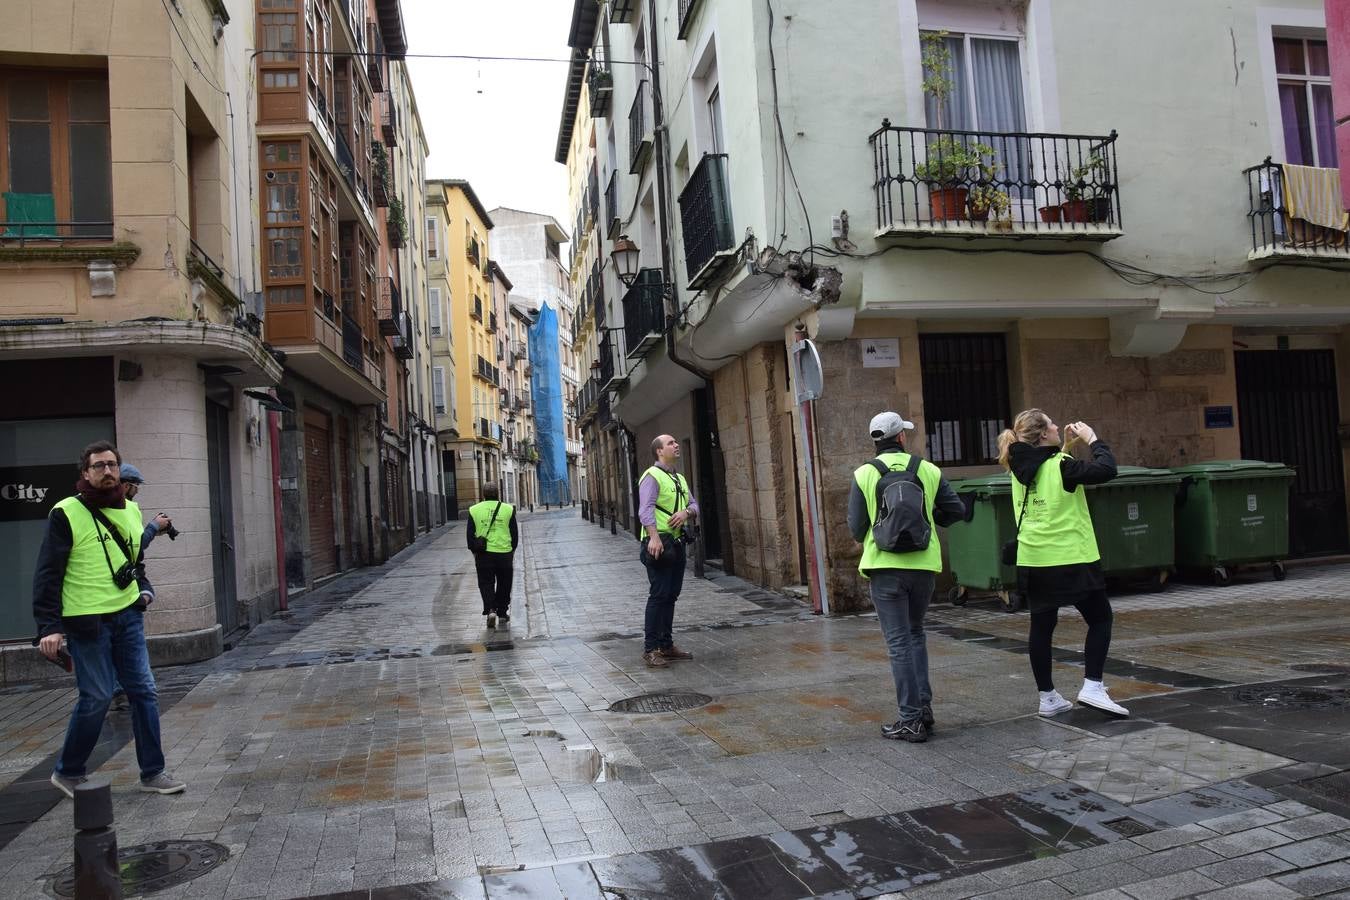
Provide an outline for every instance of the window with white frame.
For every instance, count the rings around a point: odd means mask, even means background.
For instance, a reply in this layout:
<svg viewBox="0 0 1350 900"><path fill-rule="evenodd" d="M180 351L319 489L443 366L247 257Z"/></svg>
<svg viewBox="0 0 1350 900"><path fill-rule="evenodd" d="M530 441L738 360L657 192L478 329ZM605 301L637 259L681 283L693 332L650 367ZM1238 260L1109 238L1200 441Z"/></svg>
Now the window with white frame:
<svg viewBox="0 0 1350 900"><path fill-rule="evenodd" d="M1010 189L1015 195L1026 180L1030 162L1030 147L1027 141L1000 136L1009 132L1025 132L1027 128L1026 104L1023 88L1021 43L1017 37L966 33L923 31L920 37L925 41L940 40L947 62L945 77L952 87L948 96L941 101L931 93L925 95L926 126L931 129L982 132L979 140L994 147L1005 178L1016 184ZM924 71L924 77L931 77L942 73Z"/></svg>
<svg viewBox="0 0 1350 900"><path fill-rule="evenodd" d="M443 366L433 366L432 395L434 408L436 415L443 415L446 411L445 371Z"/></svg>
<svg viewBox="0 0 1350 900"><path fill-rule="evenodd" d="M430 334L434 337L441 336L443 329L443 316L441 300L441 290L437 287L429 287L428 292L428 297L430 328Z"/></svg>
<svg viewBox="0 0 1350 900"><path fill-rule="evenodd" d="M1274 40L1274 54L1286 162L1291 164L1329 168L1338 167L1327 40L1275 35Z"/></svg>
<svg viewBox="0 0 1350 900"><path fill-rule="evenodd" d="M425 221L426 223L426 236L427 258L431 260L441 259L440 244L438 231L439 225L438 220L433 216L428 216Z"/></svg>

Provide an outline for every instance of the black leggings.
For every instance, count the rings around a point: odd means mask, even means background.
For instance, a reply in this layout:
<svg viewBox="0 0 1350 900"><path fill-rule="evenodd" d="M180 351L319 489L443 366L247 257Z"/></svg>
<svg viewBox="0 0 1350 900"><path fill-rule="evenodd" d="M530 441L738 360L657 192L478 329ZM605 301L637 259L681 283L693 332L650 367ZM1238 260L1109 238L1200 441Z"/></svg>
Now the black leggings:
<svg viewBox="0 0 1350 900"><path fill-rule="evenodd" d="M1088 626L1084 649L1085 659L1085 678L1096 681L1102 680L1105 661L1111 639L1112 623L1112 611L1105 591L1094 591L1085 595L1083 599L1073 604ZM1058 606L1031 613L1028 643L1030 660L1038 691L1048 691L1054 688L1052 677L1052 641L1058 618Z"/></svg>

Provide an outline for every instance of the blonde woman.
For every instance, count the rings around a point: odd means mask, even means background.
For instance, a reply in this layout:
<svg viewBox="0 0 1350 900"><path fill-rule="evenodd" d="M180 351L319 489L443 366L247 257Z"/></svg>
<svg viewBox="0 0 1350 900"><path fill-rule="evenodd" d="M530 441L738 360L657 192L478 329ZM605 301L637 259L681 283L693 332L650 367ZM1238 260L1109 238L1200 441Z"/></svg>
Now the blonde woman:
<svg viewBox="0 0 1350 900"><path fill-rule="evenodd" d="M1055 688L1052 679L1052 641L1060 607L1070 605L1078 609L1089 629L1085 641L1085 679L1077 702L1117 717L1128 717L1128 711L1111 699L1103 684L1103 671L1111 637L1112 617L1093 528L1083 486L1104 483L1117 476L1116 462L1110 449L1083 421L1068 424L1063 447L1058 427L1044 411L1032 408L1018 414L1012 428L999 436L999 462L1010 471L1014 515L1019 521L1017 548L1018 582L1030 608L1029 658L1040 695L1039 714L1050 717L1073 707ZM1065 450L1079 440L1090 448L1091 460L1077 460Z"/></svg>

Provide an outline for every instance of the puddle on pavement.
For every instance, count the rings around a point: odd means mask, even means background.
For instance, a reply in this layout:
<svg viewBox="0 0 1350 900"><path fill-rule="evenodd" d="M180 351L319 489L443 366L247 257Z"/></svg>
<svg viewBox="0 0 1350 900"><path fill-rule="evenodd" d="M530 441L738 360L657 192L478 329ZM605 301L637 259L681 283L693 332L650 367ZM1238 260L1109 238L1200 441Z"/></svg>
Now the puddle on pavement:
<svg viewBox="0 0 1350 900"><path fill-rule="evenodd" d="M656 780L640 766L616 762L611 754L603 754L592 745L563 746L561 756L550 761L550 768L555 769L553 762L557 762L555 773L561 781L597 784L611 782L623 782L629 784L652 784Z"/></svg>

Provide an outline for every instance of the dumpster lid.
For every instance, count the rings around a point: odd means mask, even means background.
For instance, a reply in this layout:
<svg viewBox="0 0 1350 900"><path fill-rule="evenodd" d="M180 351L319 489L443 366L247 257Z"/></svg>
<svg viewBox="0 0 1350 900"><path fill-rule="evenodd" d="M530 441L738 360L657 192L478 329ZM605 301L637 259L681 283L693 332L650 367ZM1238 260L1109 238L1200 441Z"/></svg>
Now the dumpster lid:
<svg viewBox="0 0 1350 900"><path fill-rule="evenodd" d="M1217 460L1175 467L1171 470L1177 474L1215 478L1258 477L1291 477L1295 474L1286 464L1254 460Z"/></svg>
<svg viewBox="0 0 1350 900"><path fill-rule="evenodd" d="M1009 473L1003 472L989 475L966 478L950 482L952 488L958 492L965 492L984 491L994 493L1010 493L1010 478Z"/></svg>
<svg viewBox="0 0 1350 900"><path fill-rule="evenodd" d="M1183 476L1174 470L1136 466L1117 466L1117 477L1104 484L1092 487L1109 487L1113 485L1138 484L1176 484L1180 482Z"/></svg>

